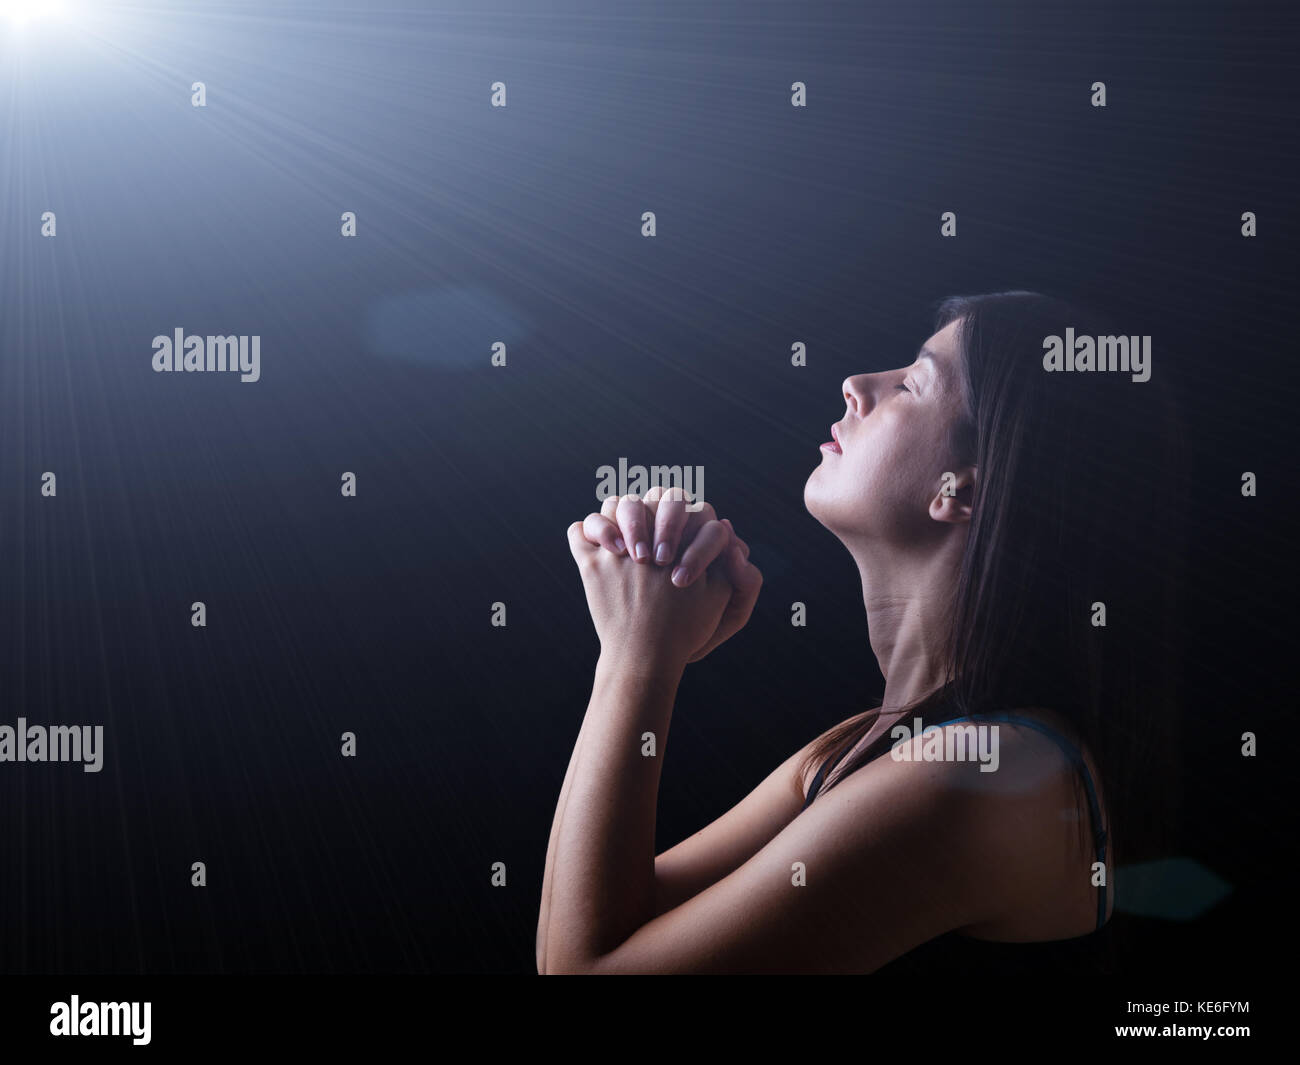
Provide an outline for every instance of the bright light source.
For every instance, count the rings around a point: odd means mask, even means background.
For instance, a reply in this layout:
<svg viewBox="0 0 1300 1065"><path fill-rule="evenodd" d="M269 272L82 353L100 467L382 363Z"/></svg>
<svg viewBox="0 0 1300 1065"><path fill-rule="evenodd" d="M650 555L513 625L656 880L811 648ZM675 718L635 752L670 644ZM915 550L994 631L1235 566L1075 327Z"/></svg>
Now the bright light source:
<svg viewBox="0 0 1300 1065"><path fill-rule="evenodd" d="M8 16L9 20L17 26L42 18L62 15L64 11L63 0L0 0L0 15Z"/></svg>

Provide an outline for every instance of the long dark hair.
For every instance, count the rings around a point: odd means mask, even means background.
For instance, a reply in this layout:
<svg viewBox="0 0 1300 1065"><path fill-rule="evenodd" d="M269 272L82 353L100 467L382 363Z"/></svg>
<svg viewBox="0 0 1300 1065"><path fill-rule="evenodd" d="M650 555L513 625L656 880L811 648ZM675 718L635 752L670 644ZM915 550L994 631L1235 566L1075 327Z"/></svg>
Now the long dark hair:
<svg viewBox="0 0 1300 1065"><path fill-rule="evenodd" d="M952 599L945 645L946 681L900 712L927 722L1015 710L1051 709L1067 720L1099 769L1110 819L1111 853L1130 861L1162 854L1180 803L1173 767L1178 761L1177 711L1184 478L1183 446L1169 390L1162 382L1175 358L1155 344L1149 381L1119 371L1049 371L1044 367L1045 337L1118 335L1108 320L1094 310L1033 292L950 297L938 304L935 331L956 320L966 413L953 441L962 459L977 466L968 539ZM882 712L878 706L834 727L812 746L802 772L857 744ZM880 752L879 740L838 765L819 795ZM1090 819L1081 805L1080 838L1086 840ZM1094 625L1096 603L1104 604L1105 627ZM1075 775L1081 804L1083 777Z"/></svg>

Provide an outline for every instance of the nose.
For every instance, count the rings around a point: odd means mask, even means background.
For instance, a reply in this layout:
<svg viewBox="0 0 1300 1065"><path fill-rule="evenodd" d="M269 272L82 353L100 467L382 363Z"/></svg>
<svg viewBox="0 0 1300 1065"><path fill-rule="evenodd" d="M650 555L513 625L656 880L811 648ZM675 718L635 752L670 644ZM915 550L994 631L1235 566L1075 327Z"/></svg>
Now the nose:
<svg viewBox="0 0 1300 1065"><path fill-rule="evenodd" d="M860 417L869 412L874 404L870 373L848 376L843 382L842 389L848 408Z"/></svg>

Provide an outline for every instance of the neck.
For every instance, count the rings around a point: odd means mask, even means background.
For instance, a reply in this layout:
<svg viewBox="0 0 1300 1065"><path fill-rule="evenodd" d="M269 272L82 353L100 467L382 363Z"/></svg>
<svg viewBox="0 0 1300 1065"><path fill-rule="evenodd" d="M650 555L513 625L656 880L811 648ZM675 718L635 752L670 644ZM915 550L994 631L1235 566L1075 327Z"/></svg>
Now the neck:
<svg viewBox="0 0 1300 1065"><path fill-rule="evenodd" d="M964 525L922 551L904 552L879 544L850 548L859 569L872 649L886 680L881 713L895 711L939 688L948 677L944 643L951 621L953 598L965 544Z"/></svg>

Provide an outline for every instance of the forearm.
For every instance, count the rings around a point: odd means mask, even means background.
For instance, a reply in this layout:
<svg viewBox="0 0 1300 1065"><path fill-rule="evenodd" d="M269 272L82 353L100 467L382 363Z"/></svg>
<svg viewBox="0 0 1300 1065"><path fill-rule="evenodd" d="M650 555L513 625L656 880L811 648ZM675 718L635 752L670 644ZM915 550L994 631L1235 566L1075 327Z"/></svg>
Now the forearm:
<svg viewBox="0 0 1300 1065"><path fill-rule="evenodd" d="M539 968L568 970L617 946L654 916L655 876L654 836L660 771L673 704L683 665L659 666L644 661L632 663L602 653L596 668L592 694L552 828L543 891L544 907L538 934ZM644 733L655 734L655 755L642 755Z"/></svg>
<svg viewBox="0 0 1300 1065"><path fill-rule="evenodd" d="M589 717L584 715L562 785L549 836L541 898L536 944L537 968L539 973L546 972L546 950L551 901L551 888L557 851L556 845L576 770L580 759L585 737L588 731L587 724Z"/></svg>

